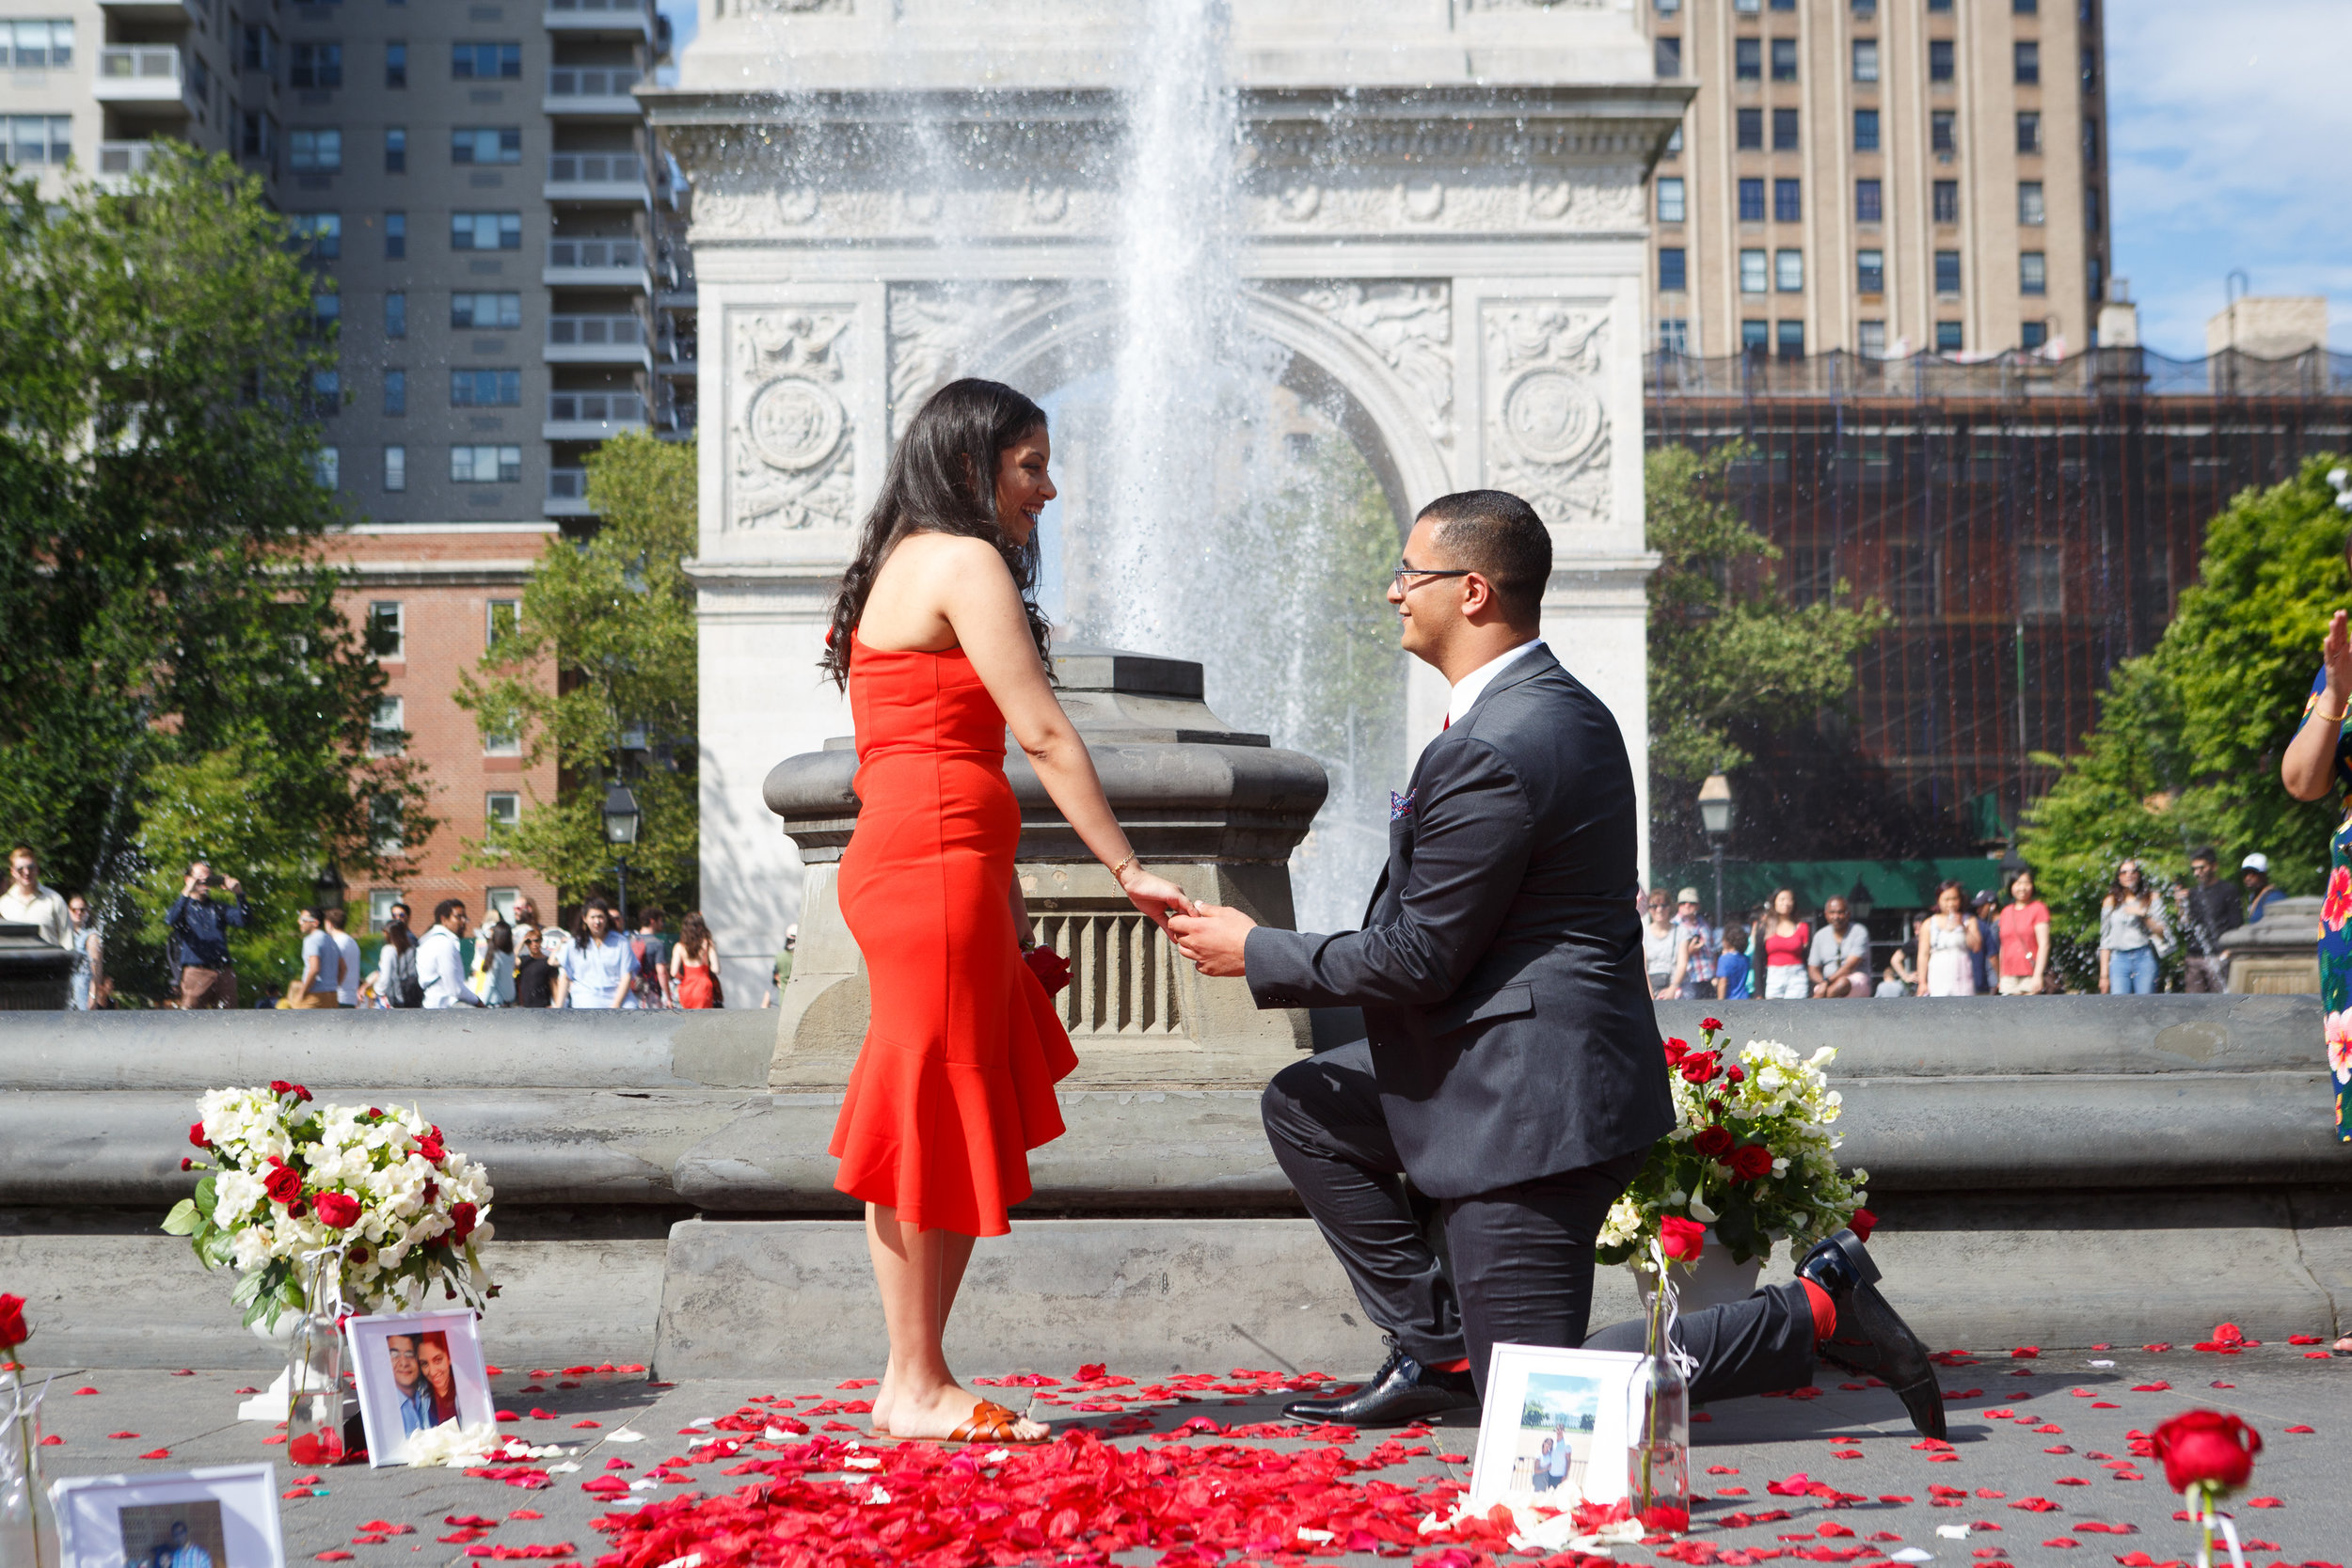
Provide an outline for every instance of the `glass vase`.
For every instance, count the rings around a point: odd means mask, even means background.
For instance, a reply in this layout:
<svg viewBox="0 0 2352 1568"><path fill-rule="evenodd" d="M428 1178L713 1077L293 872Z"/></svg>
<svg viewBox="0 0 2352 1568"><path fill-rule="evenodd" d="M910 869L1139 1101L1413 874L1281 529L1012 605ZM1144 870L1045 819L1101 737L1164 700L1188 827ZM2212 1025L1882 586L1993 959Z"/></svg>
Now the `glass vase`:
<svg viewBox="0 0 2352 1568"><path fill-rule="evenodd" d="M288 1379L287 1449L289 1461L300 1467L339 1464L345 1456L343 1403L341 1259L339 1250L310 1260L305 1287L305 1304L289 1345Z"/></svg>
<svg viewBox="0 0 2352 1568"><path fill-rule="evenodd" d="M59 1538L54 1511L41 1473L40 1408L47 1388L27 1391L22 1385L22 1369L12 1362L0 1363L0 1568L59 1568Z"/></svg>
<svg viewBox="0 0 2352 1568"><path fill-rule="evenodd" d="M1628 1498L1631 1513L1648 1532L1682 1534L1690 1528L1689 1433L1690 1402L1688 1385L1679 1362L1685 1359L1671 1339L1677 1307L1673 1281L1662 1271L1672 1267L1661 1249L1653 1247L1652 1263L1661 1273L1661 1287L1652 1291L1647 1302L1645 1357L1635 1371L1629 1393Z"/></svg>

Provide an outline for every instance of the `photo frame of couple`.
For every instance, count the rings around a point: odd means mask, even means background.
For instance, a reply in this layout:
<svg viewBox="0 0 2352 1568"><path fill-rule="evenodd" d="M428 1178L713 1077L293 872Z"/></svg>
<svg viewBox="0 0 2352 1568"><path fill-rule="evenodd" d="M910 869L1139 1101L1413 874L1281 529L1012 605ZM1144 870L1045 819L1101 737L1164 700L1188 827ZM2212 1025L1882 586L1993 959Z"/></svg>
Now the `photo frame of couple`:
<svg viewBox="0 0 2352 1568"><path fill-rule="evenodd" d="M195 1468L181 1472L83 1476L58 1480L49 1488L58 1525L59 1568L286 1568L275 1465L263 1463Z"/></svg>
<svg viewBox="0 0 2352 1568"><path fill-rule="evenodd" d="M1628 1496L1632 1390L1645 1357L1636 1354L1502 1344L1494 1345L1468 1502L1474 1510L1499 1503L1539 1504L1565 1511L1581 1502L1605 1506Z"/></svg>
<svg viewBox="0 0 2352 1568"><path fill-rule="evenodd" d="M371 1467L405 1465L409 1441L418 1434L453 1422L464 1428L495 1423L495 1409L474 1311L457 1310L354 1317L346 1323Z"/></svg>

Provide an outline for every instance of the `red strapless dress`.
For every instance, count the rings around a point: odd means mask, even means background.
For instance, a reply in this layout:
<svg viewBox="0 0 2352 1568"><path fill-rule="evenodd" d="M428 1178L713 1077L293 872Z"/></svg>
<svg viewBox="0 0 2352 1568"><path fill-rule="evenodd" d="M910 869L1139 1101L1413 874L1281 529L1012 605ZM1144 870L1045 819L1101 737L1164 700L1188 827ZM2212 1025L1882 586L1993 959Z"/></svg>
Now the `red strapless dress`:
<svg viewBox="0 0 2352 1568"><path fill-rule="evenodd" d="M1021 819L1004 768L1005 721L962 652L875 651L853 636L849 688L860 766L854 784L862 808L837 873L839 907L865 959L872 994L870 1021L829 1148L841 1162L835 1188L866 1201L895 1207L904 1222L978 1237L1008 1232L1008 1209L1031 1196L1026 1153L1065 1131L1052 1086L1076 1068L1076 1057L1047 993L1021 958L1008 901Z"/></svg>

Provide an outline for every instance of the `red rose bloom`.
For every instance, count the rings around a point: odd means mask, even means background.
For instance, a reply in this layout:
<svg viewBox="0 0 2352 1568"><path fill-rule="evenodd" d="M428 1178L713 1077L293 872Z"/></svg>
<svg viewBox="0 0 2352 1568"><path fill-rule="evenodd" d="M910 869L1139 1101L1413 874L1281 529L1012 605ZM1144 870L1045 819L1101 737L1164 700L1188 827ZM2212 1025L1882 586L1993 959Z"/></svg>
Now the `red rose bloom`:
<svg viewBox="0 0 2352 1568"><path fill-rule="evenodd" d="M1675 1037L1670 1037L1663 1041L1663 1052L1670 1067L1678 1067L1690 1053L1687 1041Z"/></svg>
<svg viewBox="0 0 2352 1568"><path fill-rule="evenodd" d="M13 1294L0 1293L0 1349L12 1350L21 1345L30 1337L24 1316L25 1298Z"/></svg>
<svg viewBox="0 0 2352 1568"><path fill-rule="evenodd" d="M1683 1057L1678 1066L1678 1071L1686 1081L1694 1085L1703 1085L1711 1081L1716 1074L1720 1059L1718 1053L1710 1052L1694 1052Z"/></svg>
<svg viewBox="0 0 2352 1568"><path fill-rule="evenodd" d="M1740 1065L1734 1064L1725 1069L1725 1080L1732 1085L1737 1085L1743 1082L1746 1076L1744 1069Z"/></svg>
<svg viewBox="0 0 2352 1568"><path fill-rule="evenodd" d="M1768 1148L1760 1144L1748 1144L1736 1149L1724 1163L1738 1180L1755 1180L1771 1174L1775 1157Z"/></svg>
<svg viewBox="0 0 2352 1568"><path fill-rule="evenodd" d="M1736 1141L1734 1134L1726 1128L1714 1124L1700 1131L1692 1141L1694 1150L1708 1160L1719 1160L1733 1148Z"/></svg>
<svg viewBox="0 0 2352 1568"><path fill-rule="evenodd" d="M289 1086L299 1102L310 1102L313 1098L311 1092L305 1086L299 1084L294 1084Z"/></svg>
<svg viewBox="0 0 2352 1568"><path fill-rule="evenodd" d="M1661 1232L1662 1248L1668 1259L1683 1262L1696 1262L1703 1252L1705 1227L1699 1223L1680 1216L1668 1215L1661 1218Z"/></svg>
<svg viewBox="0 0 2352 1568"><path fill-rule="evenodd" d="M2153 1433L2153 1449L2164 1465L2168 1482L2176 1493L2201 1483L2226 1492L2241 1487L2249 1478L2254 1455L2263 1449L2261 1435L2238 1417L2206 1409L2191 1409L2164 1421Z"/></svg>
<svg viewBox="0 0 2352 1568"><path fill-rule="evenodd" d="M1850 1218L1847 1228L1851 1229L1857 1239L1867 1243L1879 1218L1866 1208L1858 1208Z"/></svg>
<svg viewBox="0 0 2352 1568"><path fill-rule="evenodd" d="M335 1228L344 1228L356 1223L360 1216L361 1206L358 1200L349 1195L336 1192L328 1192L318 1195L315 1200L318 1216L322 1223Z"/></svg>
<svg viewBox="0 0 2352 1568"><path fill-rule="evenodd" d="M263 1180L264 1189L271 1199L281 1204L292 1204L300 1195L302 1188L301 1175L293 1168L281 1164L273 1166Z"/></svg>
<svg viewBox="0 0 2352 1568"><path fill-rule="evenodd" d="M189 1141L195 1147L200 1149L205 1149L211 1148L204 1135L201 1121L191 1124L189 1131Z"/></svg>
<svg viewBox="0 0 2352 1568"><path fill-rule="evenodd" d="M1710 1033L1720 1031L1724 1026L1720 1019L1707 1018L1702 1021L1702 1029Z"/></svg>
<svg viewBox="0 0 2352 1568"><path fill-rule="evenodd" d="M437 1134L429 1134L419 1139L415 1151L430 1163L437 1164L444 1158L445 1148Z"/></svg>
<svg viewBox="0 0 2352 1568"><path fill-rule="evenodd" d="M452 1228L449 1234L453 1242L463 1244L476 1227L476 1206L470 1202L459 1202L451 1210Z"/></svg>
<svg viewBox="0 0 2352 1568"><path fill-rule="evenodd" d="M347 1250L346 1255L349 1260L356 1264L363 1264L367 1262L371 1255L369 1248L363 1244L356 1244Z"/></svg>
<svg viewBox="0 0 2352 1568"><path fill-rule="evenodd" d="M272 1093L278 1096L282 1096L293 1093L294 1086L291 1082L283 1080L272 1080L268 1085Z"/></svg>
<svg viewBox="0 0 2352 1568"><path fill-rule="evenodd" d="M1050 997L1057 994L1068 986L1072 971L1070 962L1059 955L1045 947L1033 947L1023 955L1024 961Z"/></svg>

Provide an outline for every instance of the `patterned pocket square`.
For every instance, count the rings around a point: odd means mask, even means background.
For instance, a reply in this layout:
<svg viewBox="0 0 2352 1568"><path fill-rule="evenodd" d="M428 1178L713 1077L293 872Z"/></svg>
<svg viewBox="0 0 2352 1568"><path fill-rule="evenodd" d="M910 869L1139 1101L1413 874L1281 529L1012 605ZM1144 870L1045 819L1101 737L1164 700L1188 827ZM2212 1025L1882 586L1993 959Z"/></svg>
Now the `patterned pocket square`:
<svg viewBox="0 0 2352 1568"><path fill-rule="evenodd" d="M1415 790L1409 789L1402 795L1391 791L1391 822L1401 820L1412 814Z"/></svg>

